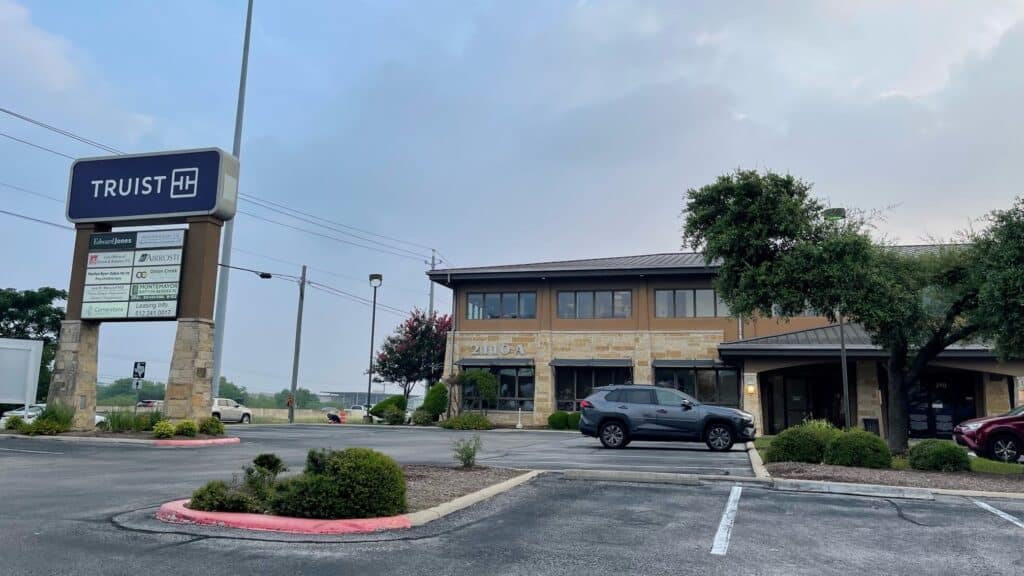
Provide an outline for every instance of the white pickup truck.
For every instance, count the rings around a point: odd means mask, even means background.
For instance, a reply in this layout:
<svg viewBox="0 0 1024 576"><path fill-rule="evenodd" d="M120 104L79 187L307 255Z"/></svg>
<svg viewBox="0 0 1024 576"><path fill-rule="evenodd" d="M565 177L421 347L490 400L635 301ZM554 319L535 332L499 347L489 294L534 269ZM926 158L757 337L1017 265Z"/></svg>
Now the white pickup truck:
<svg viewBox="0 0 1024 576"><path fill-rule="evenodd" d="M250 409L239 403L233 400L225 398L215 398L212 407L212 416L224 422L239 422L245 424L249 424L252 420L252 413Z"/></svg>

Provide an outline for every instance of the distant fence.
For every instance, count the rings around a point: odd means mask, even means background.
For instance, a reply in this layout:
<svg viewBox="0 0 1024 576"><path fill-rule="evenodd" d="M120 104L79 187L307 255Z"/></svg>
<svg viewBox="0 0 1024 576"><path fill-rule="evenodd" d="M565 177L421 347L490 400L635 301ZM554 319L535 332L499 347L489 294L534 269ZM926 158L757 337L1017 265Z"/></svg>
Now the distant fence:
<svg viewBox="0 0 1024 576"><path fill-rule="evenodd" d="M288 419L288 410L275 408L250 408L254 420L271 421L279 421L286 422ZM295 416L296 420L310 421L326 421L326 417L323 412L317 409L295 409ZM131 406L96 406L96 412L107 412L120 410L127 411L132 411L137 410ZM152 412L154 408L142 407L138 407L137 412Z"/></svg>

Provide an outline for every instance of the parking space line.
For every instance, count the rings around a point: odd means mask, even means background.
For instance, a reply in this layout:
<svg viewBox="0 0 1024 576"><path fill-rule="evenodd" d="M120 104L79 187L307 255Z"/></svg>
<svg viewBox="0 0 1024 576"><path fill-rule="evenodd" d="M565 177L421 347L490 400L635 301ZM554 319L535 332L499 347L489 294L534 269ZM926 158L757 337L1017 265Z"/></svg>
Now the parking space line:
<svg viewBox="0 0 1024 576"><path fill-rule="evenodd" d="M0 451L11 452L26 453L39 454L43 454L62 455L62 452L41 451L31 450L16 449L4 448L0 448Z"/></svg>
<svg viewBox="0 0 1024 576"><path fill-rule="evenodd" d="M976 500L972 500L975 504L983 509L996 515L1020 528L1024 528L1024 524L1021 520L986 503Z"/></svg>
<svg viewBox="0 0 1024 576"><path fill-rule="evenodd" d="M731 537L731 532L735 519L742 490L741 486L734 486L731 491L717 531L715 535L711 552L712 555L726 555Z"/></svg>

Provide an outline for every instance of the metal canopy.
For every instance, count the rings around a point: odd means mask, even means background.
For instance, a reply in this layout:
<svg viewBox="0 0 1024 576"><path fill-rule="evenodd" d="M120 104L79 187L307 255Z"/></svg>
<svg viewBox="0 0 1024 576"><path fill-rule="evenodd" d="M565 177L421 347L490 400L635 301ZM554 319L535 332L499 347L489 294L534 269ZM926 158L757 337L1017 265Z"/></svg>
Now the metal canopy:
<svg viewBox="0 0 1024 576"><path fill-rule="evenodd" d="M560 359L556 358L549 362L550 366L559 367L633 367L633 362L629 359Z"/></svg>

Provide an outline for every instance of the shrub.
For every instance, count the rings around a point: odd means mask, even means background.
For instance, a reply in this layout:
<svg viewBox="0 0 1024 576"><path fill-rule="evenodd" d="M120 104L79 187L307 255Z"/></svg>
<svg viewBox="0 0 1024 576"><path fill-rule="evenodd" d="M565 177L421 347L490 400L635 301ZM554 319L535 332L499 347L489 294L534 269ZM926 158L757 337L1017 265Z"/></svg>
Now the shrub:
<svg viewBox="0 0 1024 576"><path fill-rule="evenodd" d="M387 408L393 407L404 413L407 407L407 399L402 395L393 395L383 400L372 407L369 414L378 418L384 418L384 413Z"/></svg>
<svg viewBox="0 0 1024 576"><path fill-rule="evenodd" d="M563 430L568 428L568 413L563 411L557 411L548 416L548 427L557 430Z"/></svg>
<svg viewBox="0 0 1024 576"><path fill-rule="evenodd" d="M804 422L798 426L803 428L818 436L824 449L830 442L843 433L841 429L837 428L829 421L825 419L811 419Z"/></svg>
<svg viewBox="0 0 1024 576"><path fill-rule="evenodd" d="M276 475L286 470L284 463L276 454L270 453L265 453L257 456L253 461L254 466L263 469Z"/></svg>
<svg viewBox="0 0 1024 576"><path fill-rule="evenodd" d="M170 421L163 420L154 425L152 432L154 438L163 439L173 438L175 431L175 427Z"/></svg>
<svg viewBox="0 0 1024 576"><path fill-rule="evenodd" d="M276 514L295 517L331 519L350 518L366 518L396 515L406 511L405 480L401 469L394 460L378 452L364 448L350 448L343 451L310 450L305 473L279 482L271 500L271 509Z"/></svg>
<svg viewBox="0 0 1024 576"><path fill-rule="evenodd" d="M568 414L568 421L567 428L571 430L579 430L580 422L582 415L578 412L572 412Z"/></svg>
<svg viewBox="0 0 1024 576"><path fill-rule="evenodd" d="M861 429L854 429L839 435L830 442L826 448L824 458L825 464L871 468L890 468L892 459L891 454L885 440L874 434ZM777 437L772 446L778 441Z"/></svg>
<svg viewBox="0 0 1024 576"><path fill-rule="evenodd" d="M5 430L20 430L25 424L23 417L18 415L14 415L7 418L4 426Z"/></svg>
<svg viewBox="0 0 1024 576"><path fill-rule="evenodd" d="M198 428L195 422L191 420L183 420L175 426L174 433L176 435L190 437L194 437L198 432Z"/></svg>
<svg viewBox="0 0 1024 576"><path fill-rule="evenodd" d="M490 406L494 406L498 396L498 378L488 370L467 370L459 374L458 378L463 390L470 389L475 390L476 394L481 400L485 409Z"/></svg>
<svg viewBox="0 0 1024 576"><path fill-rule="evenodd" d="M75 411L72 407L59 403L49 403L32 424L32 433L48 435L52 435L71 430L73 423Z"/></svg>
<svg viewBox="0 0 1024 576"><path fill-rule="evenodd" d="M193 492L189 505L191 509L207 511L236 512L254 513L262 511L258 501L251 495L232 486L228 486L225 482L217 480L210 482Z"/></svg>
<svg viewBox="0 0 1024 576"><path fill-rule="evenodd" d="M425 410L435 420L447 410L448 406L448 393L446 385L442 382L437 382L430 387L425 394L423 403L421 409Z"/></svg>
<svg viewBox="0 0 1024 576"><path fill-rule="evenodd" d="M70 430L70 425L64 426L57 422L52 420L46 420L38 417L30 424L24 424L20 430L24 434L33 435L45 435L50 436L59 434Z"/></svg>
<svg viewBox="0 0 1024 576"><path fill-rule="evenodd" d="M149 413L141 413L139 414L135 414L132 419L132 431L141 432L151 430L154 424L151 420Z"/></svg>
<svg viewBox="0 0 1024 576"><path fill-rule="evenodd" d="M135 414L126 410L113 410L106 415L105 427L107 431L119 433L134 430Z"/></svg>
<svg viewBox="0 0 1024 576"><path fill-rule="evenodd" d="M465 413L453 417L440 423L441 428L460 430L489 430L493 428L493 425L487 417L481 414L473 413Z"/></svg>
<svg viewBox="0 0 1024 576"><path fill-rule="evenodd" d="M933 439L927 439L909 448L908 459L910 467L917 470L930 470L950 472L957 471L967 471L971 469L969 457L966 450L949 442Z"/></svg>
<svg viewBox="0 0 1024 576"><path fill-rule="evenodd" d="M416 409L412 415L412 423L418 426L430 426L434 421L434 417L429 411L422 409Z"/></svg>
<svg viewBox="0 0 1024 576"><path fill-rule="evenodd" d="M399 425L404 423L406 414L405 410L400 410L394 406L389 406L384 409L382 417L388 425Z"/></svg>
<svg viewBox="0 0 1024 576"><path fill-rule="evenodd" d="M156 424L164 419L162 412L158 410L154 410L145 414L148 414L149 421L145 429L147 431L152 430Z"/></svg>
<svg viewBox="0 0 1024 576"><path fill-rule="evenodd" d="M224 424L219 419L211 417L207 417L199 421L199 432L206 435L213 436L223 436L225 432Z"/></svg>
<svg viewBox="0 0 1024 576"><path fill-rule="evenodd" d="M454 455L456 460L460 462L463 468L471 468L475 465L477 452L482 446L482 441L478 435L474 435L473 437L459 440L453 443Z"/></svg>
<svg viewBox="0 0 1024 576"><path fill-rule="evenodd" d="M792 462L821 463L827 444L820 433L807 427L801 426L794 426L784 430L773 439L765 457L766 462Z"/></svg>

